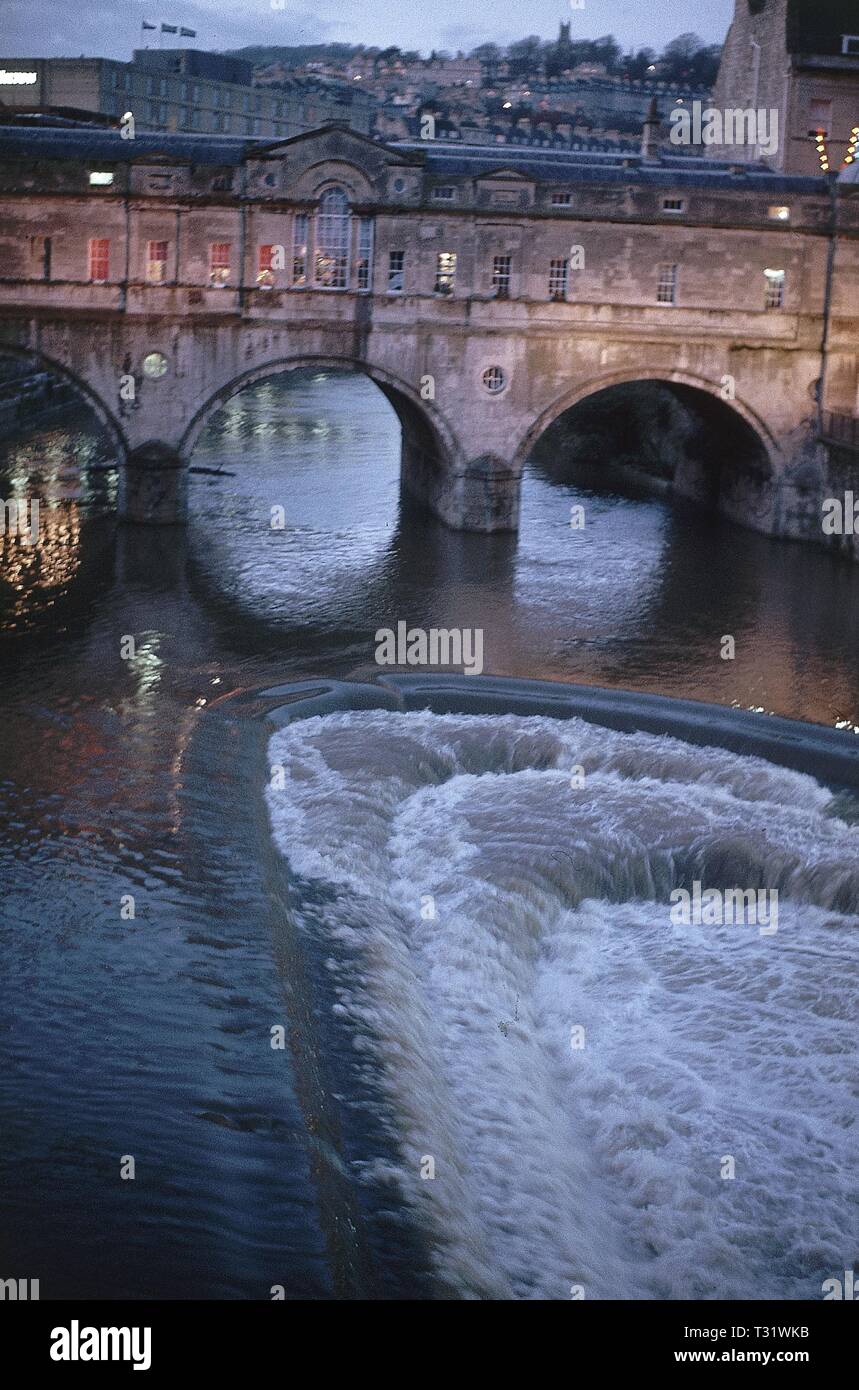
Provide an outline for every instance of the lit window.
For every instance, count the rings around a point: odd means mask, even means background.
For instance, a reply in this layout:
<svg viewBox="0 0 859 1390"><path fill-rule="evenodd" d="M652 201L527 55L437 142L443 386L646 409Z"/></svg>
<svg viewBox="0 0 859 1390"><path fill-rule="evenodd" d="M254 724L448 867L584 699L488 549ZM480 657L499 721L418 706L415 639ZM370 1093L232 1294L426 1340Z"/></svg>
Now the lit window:
<svg viewBox="0 0 859 1390"><path fill-rule="evenodd" d="M682 213L685 208L685 202L682 198L668 197L663 199L662 204L662 209L664 212L677 213Z"/></svg>
<svg viewBox="0 0 859 1390"><path fill-rule="evenodd" d="M231 243L213 243L210 248L210 261L209 282L212 287L226 287L230 277Z"/></svg>
<svg viewBox="0 0 859 1390"><path fill-rule="evenodd" d="M785 273L784 269L766 269L764 273L765 281L765 309L774 309L783 307L784 301Z"/></svg>
<svg viewBox="0 0 859 1390"><path fill-rule="evenodd" d="M790 210L789 206L779 205L773 205L768 208L768 217L773 220L788 221L790 217Z"/></svg>
<svg viewBox="0 0 859 1390"><path fill-rule="evenodd" d="M657 289L656 302L663 304L676 304L677 272L678 268L676 264L661 264L658 269Z"/></svg>
<svg viewBox="0 0 859 1390"><path fill-rule="evenodd" d="M89 239L89 280L95 283L103 283L109 280L110 239Z"/></svg>
<svg viewBox="0 0 859 1390"><path fill-rule="evenodd" d="M89 175L89 182L90 186L109 186L113 184L114 180L114 173L106 171L92 171Z"/></svg>
<svg viewBox="0 0 859 1390"><path fill-rule="evenodd" d="M309 218L306 213L296 213L293 220L293 251L292 284L296 287L305 287L307 283L307 267Z"/></svg>
<svg viewBox="0 0 859 1390"><path fill-rule="evenodd" d="M263 244L258 247L258 269L256 279L257 288L268 289L275 286L275 272L277 268L277 244Z"/></svg>
<svg viewBox="0 0 859 1390"><path fill-rule="evenodd" d="M559 301L566 299L568 278L568 262L566 258L554 258L550 260L549 281L549 296L551 300Z"/></svg>
<svg viewBox="0 0 859 1390"><path fill-rule="evenodd" d="M321 288L332 289L342 289L348 287L349 275L349 253L351 218L347 196L341 187L325 189L321 197L315 217L315 242L314 283Z"/></svg>
<svg viewBox="0 0 859 1390"><path fill-rule="evenodd" d="M440 186L432 189L432 199L435 201L451 201L455 200L455 195L456 189L452 186Z"/></svg>
<svg viewBox="0 0 859 1390"><path fill-rule="evenodd" d="M168 362L166 356L162 353L158 351L149 352L143 359L142 366L144 374L150 379L157 380L161 378L166 374L168 367Z"/></svg>
<svg viewBox="0 0 859 1390"><path fill-rule="evenodd" d="M388 277L388 293L402 293L404 289L404 250L392 250L389 254Z"/></svg>
<svg viewBox="0 0 859 1390"><path fill-rule="evenodd" d="M445 295L452 295L455 288L456 262L456 253L448 252L439 252L437 256L437 269L434 290L436 294Z"/></svg>
<svg viewBox="0 0 859 1390"><path fill-rule="evenodd" d="M372 286L372 267L373 255L374 223L372 217L362 217L359 224L357 274L357 290L362 291L369 291Z"/></svg>
<svg viewBox="0 0 859 1390"><path fill-rule="evenodd" d="M564 191L556 191L551 193L551 205L556 207L569 206L571 203L571 196L570 192Z"/></svg>
<svg viewBox="0 0 859 1390"><path fill-rule="evenodd" d="M497 298L509 298L511 273L511 257L507 255L497 255L493 257L492 284Z"/></svg>
<svg viewBox="0 0 859 1390"><path fill-rule="evenodd" d="M146 280L150 283L157 284L164 283L167 274L168 242L164 240L147 242Z"/></svg>

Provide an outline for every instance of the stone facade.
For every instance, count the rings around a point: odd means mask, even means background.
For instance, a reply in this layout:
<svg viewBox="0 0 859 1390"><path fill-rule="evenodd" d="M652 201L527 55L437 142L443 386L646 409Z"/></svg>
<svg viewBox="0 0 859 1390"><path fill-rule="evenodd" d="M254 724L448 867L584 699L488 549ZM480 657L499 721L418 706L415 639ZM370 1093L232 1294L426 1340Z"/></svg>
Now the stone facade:
<svg viewBox="0 0 859 1390"><path fill-rule="evenodd" d="M816 174L821 170L813 132L824 128L831 169L837 170L848 151L852 131L859 126L859 6L855 0L736 0L734 17L725 44L711 104L718 109L764 109L778 112L779 146L768 162L786 172ZM717 159L755 161L761 153L754 144L709 146L705 152Z"/></svg>
<svg viewBox="0 0 859 1390"><path fill-rule="evenodd" d="M328 128L275 145L156 137L123 143L118 136L8 132L0 138L0 347L52 367L79 384L113 434L124 467L123 510L134 519L180 520L185 466L205 421L234 391L279 369L316 364L359 369L379 384L402 420L404 485L452 527L483 530L515 528L523 461L544 430L570 407L608 387L635 381L663 381L733 447L739 423L763 460L735 469L716 504L736 519L764 531L814 536L821 496L830 486L828 451L818 441L817 383L824 377L826 409L859 414L859 188L846 184L838 198L838 237L831 236L833 200L828 182L684 159L560 159L532 152L487 152L382 145L341 128ZM696 481L688 471L678 485L695 496ZM780 295L773 296L773 271L784 272ZM93 171L114 181L91 186Z"/></svg>

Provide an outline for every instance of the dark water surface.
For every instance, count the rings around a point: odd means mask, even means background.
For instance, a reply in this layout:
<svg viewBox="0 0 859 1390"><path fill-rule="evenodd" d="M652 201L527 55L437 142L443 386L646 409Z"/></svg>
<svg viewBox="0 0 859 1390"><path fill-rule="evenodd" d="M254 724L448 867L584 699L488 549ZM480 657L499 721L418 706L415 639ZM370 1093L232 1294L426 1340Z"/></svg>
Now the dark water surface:
<svg viewBox="0 0 859 1390"><path fill-rule="evenodd" d="M0 1110L3 1277L40 1278L42 1297L266 1297L276 1283L290 1296L401 1295L423 1290L423 1259L407 1226L350 1193L340 1155L367 1144L382 1155L386 1135L335 1133L326 1097L350 1071L315 1007L314 961L296 963L271 901L257 732L230 694L320 674L360 680L373 674L377 626L482 627L486 672L574 680L716 701L856 729L859 725L859 569L824 552L756 536L608 476L563 483L552 459L528 472L519 538L457 535L399 505L399 425L379 393L363 379L303 375L264 383L232 401L200 442L194 463L223 473L194 475L188 533L117 526L112 462L84 420L5 445L0 495L43 498L39 545L4 539L0 611L0 868L3 880ZM570 530L570 506L584 503L586 528ZM285 1024L287 1049L270 1047L270 1028ZM720 659L723 635L735 637L736 660ZM132 1155L135 1181L120 1181L120 1162ZM284 507L285 529L270 528L271 507ZM125 895L135 896L135 918L122 915ZM120 655L130 634L136 655Z"/></svg>

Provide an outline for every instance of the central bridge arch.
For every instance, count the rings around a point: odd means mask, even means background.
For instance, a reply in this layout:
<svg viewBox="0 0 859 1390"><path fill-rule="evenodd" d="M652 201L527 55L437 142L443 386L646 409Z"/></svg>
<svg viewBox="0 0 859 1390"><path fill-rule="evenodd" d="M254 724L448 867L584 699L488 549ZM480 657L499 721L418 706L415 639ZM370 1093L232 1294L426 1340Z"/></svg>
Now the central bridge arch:
<svg viewBox="0 0 859 1390"><path fill-rule="evenodd" d="M247 387L281 374L303 369L346 372L365 376L375 384L393 407L402 429L401 480L405 492L425 505L435 508L456 465L458 448L454 432L441 413L420 397L413 387L385 369L351 357L306 355L278 358L252 368L230 379L213 392L196 412L186 428L179 445L179 455L187 463L204 428L213 415L229 400Z"/></svg>

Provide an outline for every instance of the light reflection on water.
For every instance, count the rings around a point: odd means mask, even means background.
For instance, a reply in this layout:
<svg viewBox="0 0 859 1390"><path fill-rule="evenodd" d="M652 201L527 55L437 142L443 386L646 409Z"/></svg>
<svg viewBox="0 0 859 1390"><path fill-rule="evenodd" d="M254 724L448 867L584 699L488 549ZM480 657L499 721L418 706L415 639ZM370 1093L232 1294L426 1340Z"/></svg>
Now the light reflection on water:
<svg viewBox="0 0 859 1390"><path fill-rule="evenodd" d="M363 1287L387 1295L410 1287L412 1258L389 1232L384 1257L371 1230L360 1257L337 1255L319 1208L332 1138L309 1104L297 1061L267 1047L268 1028L298 1007L273 959L270 914L254 815L260 781L249 765L242 722L220 698L232 692L310 676L365 677L373 673L374 632L382 625L483 627L487 672L585 681L719 701L832 723L859 724L859 570L828 554L755 536L612 479L610 490L553 480L550 468L534 466L525 481L520 536L458 535L400 505L399 426L379 391L363 379L303 375L260 384L229 404L200 441L193 463L223 473L192 475L188 534L116 526L116 475L105 447L79 421L6 447L1 495L44 498L38 546L4 537L0 589L0 753L3 997L9 1056L0 1073L0 1121L6 1133L0 1178L17 1219L5 1263L43 1278L43 1295L266 1296L271 1283L316 1296ZM114 1175L120 1154L137 1153L142 1176L131 1202ZM140 908L133 922L120 918L120 899L131 891ZM585 530L569 529L573 502L586 506ZM726 632L736 640L736 661L718 656ZM272 506L284 507L284 530L270 527ZM134 659L121 658L121 639L136 638Z"/></svg>

